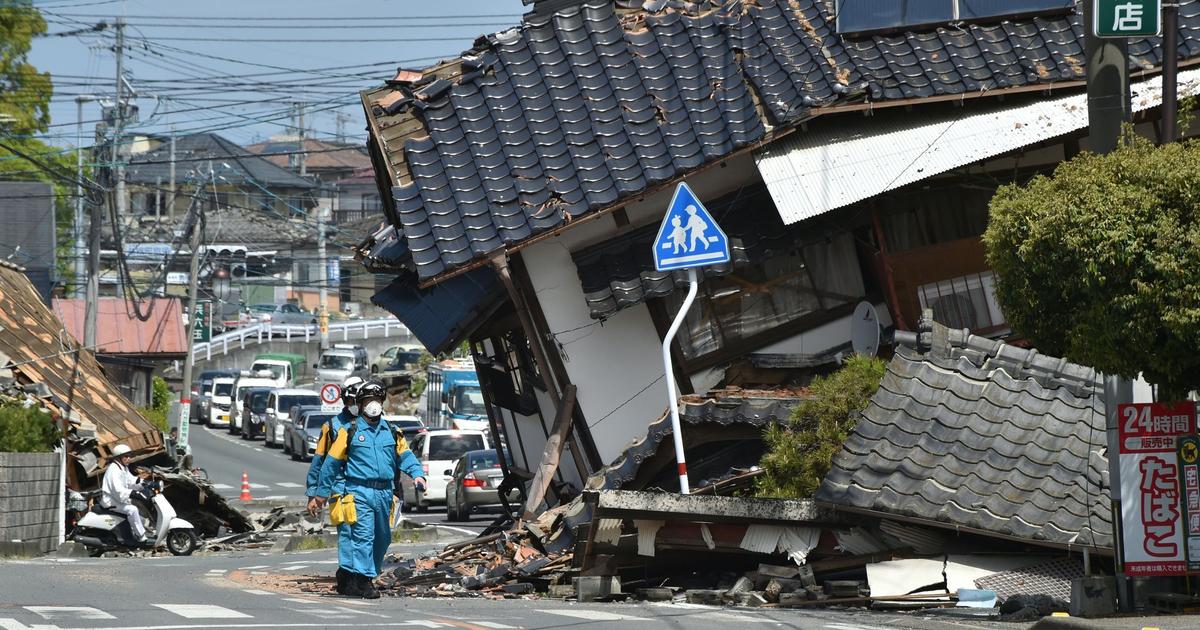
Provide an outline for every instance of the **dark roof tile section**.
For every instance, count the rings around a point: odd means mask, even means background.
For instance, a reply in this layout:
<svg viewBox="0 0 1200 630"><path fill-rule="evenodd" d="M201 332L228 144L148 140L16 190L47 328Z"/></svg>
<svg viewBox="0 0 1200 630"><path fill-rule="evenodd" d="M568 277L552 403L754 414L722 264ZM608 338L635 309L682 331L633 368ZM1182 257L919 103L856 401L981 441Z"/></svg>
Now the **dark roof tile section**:
<svg viewBox="0 0 1200 630"><path fill-rule="evenodd" d="M965 527L1042 543L1111 547L1113 542L1107 476L1103 387L1092 369L934 324L933 348L925 353L899 346L878 390L820 486L816 498L829 503L922 520L947 527Z"/></svg>
<svg viewBox="0 0 1200 630"><path fill-rule="evenodd" d="M827 106L860 100L881 101L975 94L1026 85L1059 83L1084 78L1081 15L1044 16L845 39L836 34L829 0L712 0L701 2L637 2L589 0L563 4L559 11L535 11L518 27L478 39L474 50L425 72L417 86L395 81L362 97L387 165L401 229L419 277L427 280L487 254L629 197L766 138L768 126L789 127ZM1200 3L1185 3L1180 12L1180 53L1186 57L1200 56ZM1131 68L1149 68L1160 63L1159 38L1130 41Z"/></svg>
<svg viewBox="0 0 1200 630"><path fill-rule="evenodd" d="M211 162L220 177L234 185L255 184L271 188L314 189L317 184L273 163L266 158L251 154L247 149L213 132L176 136L175 162L177 180L186 182L190 171L202 170L206 172ZM152 150L132 156L126 172L126 182L147 185L163 185L170 180L170 143L168 138L159 138L159 144Z"/></svg>
<svg viewBox="0 0 1200 630"><path fill-rule="evenodd" d="M799 402L799 398L783 396L754 397L751 392L745 397L734 397L730 396L700 399L693 397L684 397L680 415L680 421L691 425L714 424L725 426L743 424L759 427L786 422L790 416L792 408ZM669 440L671 435L671 418L665 414L649 425L645 436L632 440L610 464L592 474L586 482L586 490L618 489L636 477L641 464L655 454L664 440Z"/></svg>

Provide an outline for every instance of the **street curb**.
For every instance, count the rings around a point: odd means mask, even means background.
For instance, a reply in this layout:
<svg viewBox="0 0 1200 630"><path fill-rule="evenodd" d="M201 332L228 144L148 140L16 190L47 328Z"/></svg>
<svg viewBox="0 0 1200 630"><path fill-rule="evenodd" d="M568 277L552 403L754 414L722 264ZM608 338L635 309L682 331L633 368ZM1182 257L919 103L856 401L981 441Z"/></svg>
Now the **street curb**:
<svg viewBox="0 0 1200 630"><path fill-rule="evenodd" d="M278 553L294 551L303 549L308 550L322 549L336 547L338 539L337 533L332 534L300 535L288 536L277 540L271 550L272 553Z"/></svg>
<svg viewBox="0 0 1200 630"><path fill-rule="evenodd" d="M1055 617L1051 616L1042 618L1042 619L1030 626L1028 630L1107 630L1108 626L1093 620L1076 617Z"/></svg>

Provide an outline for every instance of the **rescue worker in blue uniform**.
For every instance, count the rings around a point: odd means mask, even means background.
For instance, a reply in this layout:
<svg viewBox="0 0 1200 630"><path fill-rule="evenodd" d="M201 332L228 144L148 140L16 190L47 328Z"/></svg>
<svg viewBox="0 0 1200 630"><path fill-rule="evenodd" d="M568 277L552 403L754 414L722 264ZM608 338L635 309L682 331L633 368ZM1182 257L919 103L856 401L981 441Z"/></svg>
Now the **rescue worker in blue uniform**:
<svg viewBox="0 0 1200 630"><path fill-rule="evenodd" d="M339 429L322 465L316 495L317 507L323 506L334 492L333 485L337 478L345 477L344 495L352 497L353 514L350 529L350 555L344 559L339 551L339 567L352 574L344 594L371 599L380 597L372 581L380 573L387 549L391 542L391 516L394 500L394 481L400 472L410 475L418 489L423 490L426 484L422 465L409 448L402 433L394 430L382 417L383 405L387 391L378 382L366 382L358 389L357 399L361 414L353 423Z"/></svg>
<svg viewBox="0 0 1200 630"><path fill-rule="evenodd" d="M306 477L306 495L308 499L308 511L310 515L317 516L319 512L316 498L320 472L330 447L339 430L356 419L359 414L359 409L356 399L357 391L363 381L358 377L351 377L343 383L341 398L344 406L338 414L323 424ZM337 524L338 538L338 551L340 564L348 564L350 555L350 524ZM336 591L340 594L344 594L350 574L339 566L336 575ZM332 496L337 497L343 493L344 479L338 478L333 480L331 488Z"/></svg>

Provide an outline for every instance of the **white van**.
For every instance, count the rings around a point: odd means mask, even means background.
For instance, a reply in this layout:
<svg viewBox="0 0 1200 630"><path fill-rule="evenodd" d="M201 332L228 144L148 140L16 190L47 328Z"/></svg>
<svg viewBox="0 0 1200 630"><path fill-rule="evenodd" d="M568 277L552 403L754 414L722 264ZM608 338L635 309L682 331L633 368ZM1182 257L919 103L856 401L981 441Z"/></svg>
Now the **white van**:
<svg viewBox="0 0 1200 630"><path fill-rule="evenodd" d="M225 426L231 423L233 392L235 377L218 377L213 379L210 410L208 420L209 426Z"/></svg>
<svg viewBox="0 0 1200 630"><path fill-rule="evenodd" d="M483 431L457 430L433 430L416 435L410 444L410 448L423 465L427 486L425 492L418 494L411 478L406 475L402 478L403 494L403 509L407 511L415 507L418 511L425 512L430 504L444 504L446 500L446 488L452 477L452 472L458 459L469 451L491 449L487 436Z"/></svg>
<svg viewBox="0 0 1200 630"><path fill-rule="evenodd" d="M283 444L286 431L286 425L291 419L289 415L295 406L322 406L319 393L313 390L301 389L277 389L268 396L267 403L267 413L265 444L272 447L277 447ZM330 406L324 406L326 410L337 414L341 409L341 404Z"/></svg>
<svg viewBox="0 0 1200 630"><path fill-rule="evenodd" d="M233 391L233 408L230 414L228 429L230 434L237 434L241 432L242 420L242 410L239 402L244 389L255 387L276 388L276 380L270 371L265 370L260 372L243 371L235 380Z"/></svg>

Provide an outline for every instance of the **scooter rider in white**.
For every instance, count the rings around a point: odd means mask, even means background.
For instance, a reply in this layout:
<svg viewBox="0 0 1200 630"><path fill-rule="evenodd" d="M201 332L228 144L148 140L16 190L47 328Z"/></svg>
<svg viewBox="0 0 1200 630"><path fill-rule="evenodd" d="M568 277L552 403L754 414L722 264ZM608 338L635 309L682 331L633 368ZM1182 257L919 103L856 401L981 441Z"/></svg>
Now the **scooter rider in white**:
<svg viewBox="0 0 1200 630"><path fill-rule="evenodd" d="M141 480L128 469L132 450L128 445L118 444L112 450L113 459L104 475L100 502L103 507L120 512L125 515L132 531L139 544L149 544L141 515L137 508L131 501L131 493L138 488Z"/></svg>

